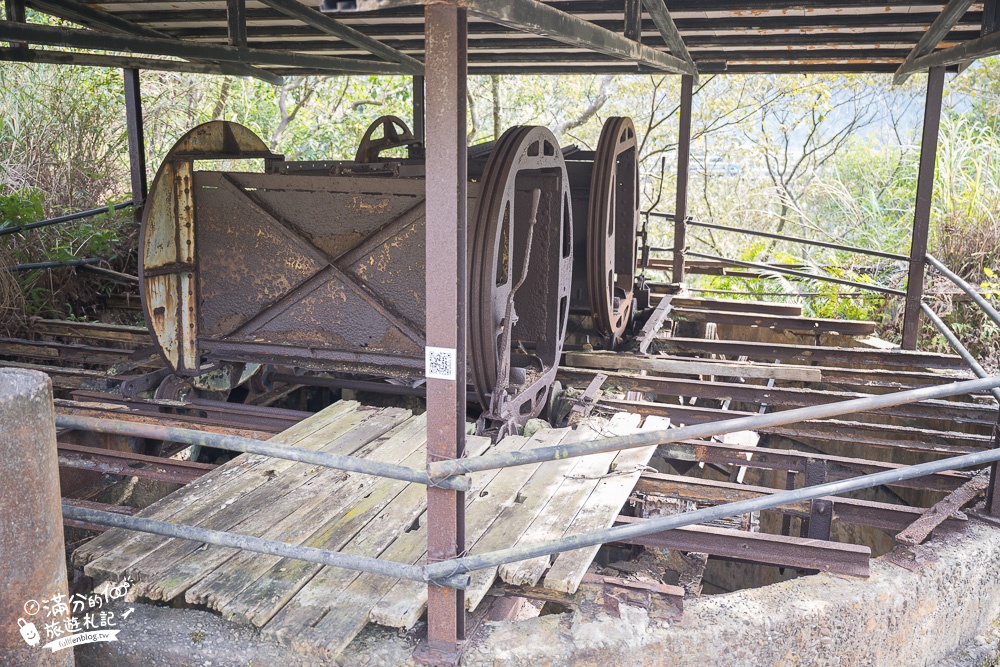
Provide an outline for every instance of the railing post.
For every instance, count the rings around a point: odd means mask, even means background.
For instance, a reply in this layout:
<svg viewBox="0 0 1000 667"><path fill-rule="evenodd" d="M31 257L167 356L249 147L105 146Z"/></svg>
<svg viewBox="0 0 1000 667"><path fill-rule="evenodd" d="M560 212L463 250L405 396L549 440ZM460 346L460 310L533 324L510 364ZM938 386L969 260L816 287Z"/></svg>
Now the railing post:
<svg viewBox="0 0 1000 667"><path fill-rule="evenodd" d="M425 141L425 78L422 76L412 76L412 99L413 121L412 131L416 140L423 144Z"/></svg>
<svg viewBox="0 0 1000 667"><path fill-rule="evenodd" d="M427 461L462 458L465 449L467 300L467 155L466 122L467 44L467 10L452 2L441 2L425 6L426 120L427 141L426 158L426 288L427 356L435 355L435 367L440 371L427 379ZM428 564L457 557L465 550L465 493L429 486L428 495ZM456 661L460 642L465 637L465 601L463 591L431 584L428 588L428 646L431 662Z"/></svg>
<svg viewBox="0 0 1000 667"><path fill-rule="evenodd" d="M693 97L693 76L683 74L681 85L681 101L679 111L679 123L676 200L674 222L673 259L673 268L672 283L683 283L685 276L685 255L687 248L686 237L687 199L691 136L691 121Z"/></svg>
<svg viewBox="0 0 1000 667"><path fill-rule="evenodd" d="M920 157L913 225L909 258L909 266L902 336L902 349L915 350L918 340L924 277L925 261L927 249L929 221L932 200L945 68L937 67L930 69L928 73Z"/></svg>
<svg viewBox="0 0 1000 667"><path fill-rule="evenodd" d="M74 664L72 647L53 652L42 647L54 637L44 634L44 625L55 620L61 625L70 612L50 618L42 608L46 601L69 604L51 380L41 372L0 368L0 524L0 562L3 568L3 593L0 597L0 664L13 667L70 666Z"/></svg>
<svg viewBox="0 0 1000 667"><path fill-rule="evenodd" d="M129 154L132 197L134 203L133 212L134 220L139 223L142 218L142 212L148 189L145 157L146 159L142 112L140 82L140 70L127 68L123 72L126 109L126 122Z"/></svg>

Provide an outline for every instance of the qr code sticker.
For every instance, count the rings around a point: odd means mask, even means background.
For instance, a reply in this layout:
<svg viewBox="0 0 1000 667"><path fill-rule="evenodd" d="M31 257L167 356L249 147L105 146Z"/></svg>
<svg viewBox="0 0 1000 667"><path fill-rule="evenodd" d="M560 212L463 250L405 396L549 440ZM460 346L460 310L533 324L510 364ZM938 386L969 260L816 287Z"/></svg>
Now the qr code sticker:
<svg viewBox="0 0 1000 667"><path fill-rule="evenodd" d="M425 377L430 378L450 380L454 380L456 376L455 368L456 352L455 348L449 348L427 347L425 357Z"/></svg>

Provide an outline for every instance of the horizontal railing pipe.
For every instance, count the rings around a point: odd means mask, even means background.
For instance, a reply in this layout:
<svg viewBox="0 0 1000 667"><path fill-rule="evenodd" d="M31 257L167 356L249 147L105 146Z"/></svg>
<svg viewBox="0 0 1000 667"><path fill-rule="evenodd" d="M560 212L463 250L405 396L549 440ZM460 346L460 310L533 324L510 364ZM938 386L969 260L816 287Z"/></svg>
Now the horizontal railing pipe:
<svg viewBox="0 0 1000 667"><path fill-rule="evenodd" d="M800 244L827 248L866 255L901 261L909 261L909 257L904 255L821 241L761 231L745 229L710 223L688 220L688 225L768 238Z"/></svg>
<svg viewBox="0 0 1000 667"><path fill-rule="evenodd" d="M683 527L800 502L837 495L947 471L1000 461L1000 448L960 456L801 488L663 517L652 518L642 522L582 533L572 536L531 545L520 546L433 563L425 567L427 578L437 584L456 587L464 581L464 573L586 547L633 539Z"/></svg>
<svg viewBox="0 0 1000 667"><path fill-rule="evenodd" d="M425 471L409 468L405 466L319 451L314 451L232 435L165 426L70 415L56 415L56 427L134 437L147 438L260 455L330 468L427 485L432 485L462 491L470 490L469 478L452 478L445 480L432 480Z"/></svg>
<svg viewBox="0 0 1000 667"><path fill-rule="evenodd" d="M62 223L102 214L107 213L111 211L133 206L133 202L122 203L78 212L27 224L0 229L0 236L8 235L19 232Z"/></svg>
<svg viewBox="0 0 1000 667"><path fill-rule="evenodd" d="M925 303L921 303L921 309L924 314L945 338L955 351L965 360L977 377L986 378L989 374L961 342L947 324ZM1000 402L1000 389L996 388L991 390L991 394Z"/></svg>
<svg viewBox="0 0 1000 667"><path fill-rule="evenodd" d="M572 444L537 448L530 450L481 455L477 457L439 461L428 464L428 472L433 479L444 478L459 474L541 462L703 438L741 431L758 429L875 410L949 396L987 391L1000 386L1000 375L994 376L842 401L758 415L684 426L674 429L651 431Z"/></svg>
<svg viewBox="0 0 1000 667"><path fill-rule="evenodd" d="M55 268L65 268L97 264L108 260L101 258L83 258L83 259L29 263L14 265L2 268L9 271L24 271Z"/></svg>
<svg viewBox="0 0 1000 667"><path fill-rule="evenodd" d="M950 280L970 297L996 324L1000 325L1000 312L972 286L949 269L937 259L929 254L925 256L927 262Z"/></svg>
<svg viewBox="0 0 1000 667"><path fill-rule="evenodd" d="M62 509L63 518L68 519L215 545L342 568L421 582L427 580L423 567L370 557L298 545L252 536L121 514L63 504ZM457 586L463 583L460 578L452 584Z"/></svg>
<svg viewBox="0 0 1000 667"><path fill-rule="evenodd" d="M855 287L876 292L901 296L905 296L905 291L828 276L815 274L791 269L781 268L771 265L761 263L739 260L735 260L712 255L688 251L687 256L717 261L725 264L796 276L801 278L812 279Z"/></svg>

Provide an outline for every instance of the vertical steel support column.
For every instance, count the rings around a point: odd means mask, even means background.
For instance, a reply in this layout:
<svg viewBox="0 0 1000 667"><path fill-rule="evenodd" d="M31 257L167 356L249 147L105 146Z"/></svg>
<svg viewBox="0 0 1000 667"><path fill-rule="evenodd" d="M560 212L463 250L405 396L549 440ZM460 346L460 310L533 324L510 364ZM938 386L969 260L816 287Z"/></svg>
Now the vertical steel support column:
<svg viewBox="0 0 1000 667"><path fill-rule="evenodd" d="M69 604L51 380L41 372L14 369L0 369L0 511L0 559L4 584L0 603L0 663L14 667L70 666L74 664L72 647L54 652L42 647L54 638L43 631L45 625L54 621L61 625L69 616L68 605L64 614L58 613L60 603ZM47 611L42 605L49 602Z"/></svg>
<svg viewBox="0 0 1000 667"><path fill-rule="evenodd" d="M681 102L679 112L679 131L677 169L677 181L673 249L673 268L672 283L683 283L685 276L685 258L687 247L686 238L687 198L691 136L691 124L694 78L689 75L683 75L681 83Z"/></svg>
<svg viewBox="0 0 1000 667"><path fill-rule="evenodd" d="M26 23L26 10L24 0L4 0L5 16L7 21L22 23ZM28 48L28 44L9 42L10 48L26 52Z"/></svg>
<svg viewBox="0 0 1000 667"><path fill-rule="evenodd" d="M245 0L227 0L227 24L228 42L230 46L246 47L248 43L247 35L246 14L246 9Z"/></svg>
<svg viewBox="0 0 1000 667"><path fill-rule="evenodd" d="M624 36L629 39L636 41L641 41L641 15L642 13L641 0L625 0L624 7Z"/></svg>
<svg viewBox="0 0 1000 667"><path fill-rule="evenodd" d="M998 484L998 477L1000 477L1000 462L995 462L991 465L990 474L990 479L986 497L985 508L985 512L994 517L1000 518L1000 484ZM994 448L1000 447L1000 415L998 415L998 420L994 427L991 447Z"/></svg>
<svg viewBox="0 0 1000 667"><path fill-rule="evenodd" d="M936 156L941 112L945 67L930 68L928 74L920 157L911 245L902 337L902 349L915 350L917 346L927 247L929 221L933 192Z"/></svg>
<svg viewBox="0 0 1000 667"><path fill-rule="evenodd" d="M141 101L140 78L140 70L127 68L123 70L126 110L126 117L131 179L132 201L136 204L133 208L134 220L140 223L142 215L142 208L145 202L148 190L145 157L146 159Z"/></svg>
<svg viewBox="0 0 1000 667"><path fill-rule="evenodd" d="M452 379L427 378L427 399L428 461L461 458L465 451L467 300L467 149L466 138L467 10L450 3L435 3L425 7L426 79L427 98L426 207L427 214L426 241L427 346L453 355ZM465 494L428 486L428 563L454 558L465 550ZM428 601L428 648L445 653L454 653L465 634L464 592L429 584Z"/></svg>
<svg viewBox="0 0 1000 667"><path fill-rule="evenodd" d="M412 76L412 90L413 124L412 129L415 139L424 145L426 136L425 125L425 78L422 76Z"/></svg>

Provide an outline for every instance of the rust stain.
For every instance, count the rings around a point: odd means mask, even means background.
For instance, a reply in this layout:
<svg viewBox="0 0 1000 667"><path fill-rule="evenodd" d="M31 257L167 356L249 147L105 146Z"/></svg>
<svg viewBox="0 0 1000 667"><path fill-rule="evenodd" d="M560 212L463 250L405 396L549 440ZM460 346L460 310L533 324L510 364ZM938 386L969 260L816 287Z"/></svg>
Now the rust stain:
<svg viewBox="0 0 1000 667"><path fill-rule="evenodd" d="M356 196L352 198L352 208L370 213L378 214L383 213L391 208L391 204L388 198L383 198L373 203L365 201L362 196Z"/></svg>

